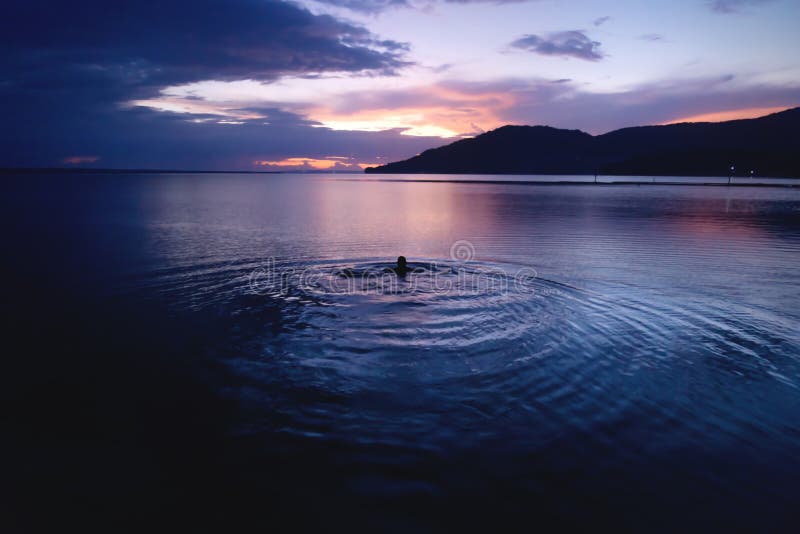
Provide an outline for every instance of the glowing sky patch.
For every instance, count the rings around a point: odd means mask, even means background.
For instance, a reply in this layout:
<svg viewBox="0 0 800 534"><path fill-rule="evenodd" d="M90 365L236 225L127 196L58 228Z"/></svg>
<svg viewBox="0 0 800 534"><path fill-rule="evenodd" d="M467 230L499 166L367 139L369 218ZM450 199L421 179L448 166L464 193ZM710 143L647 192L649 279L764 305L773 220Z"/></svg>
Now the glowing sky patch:
<svg viewBox="0 0 800 534"><path fill-rule="evenodd" d="M335 160L306 158L288 158L280 161L258 160L254 162L256 165L264 167L266 166L285 167L308 167L316 169L329 169L335 166L339 162Z"/></svg>
<svg viewBox="0 0 800 534"><path fill-rule="evenodd" d="M669 121L662 124L671 124L689 122L719 122L742 119L751 119L786 110L788 106L779 106L775 107L762 107L734 110L714 112L706 113Z"/></svg>
<svg viewBox="0 0 800 534"><path fill-rule="evenodd" d="M364 91L364 78L347 79L338 78L285 79L275 83L261 83L253 81L224 82L212 81L166 88L158 98L134 101L131 105L179 113L221 116L233 121L265 118L264 114L251 110L273 107L302 115L319 126L337 130L374 132L396 130L406 135L448 138L467 135L501 126L504 122L497 113L512 107L516 102L513 94L489 90L467 91L445 85L417 85L391 77L373 79L371 83L376 87L369 91Z"/></svg>
<svg viewBox="0 0 800 534"><path fill-rule="evenodd" d="M364 168L377 164L362 163L354 161L348 157L331 156L321 159L315 158L295 157L287 158L280 160L254 160L253 165L260 168L273 168L277 170L332 170L337 169L345 171L350 171L358 169L363 170Z"/></svg>

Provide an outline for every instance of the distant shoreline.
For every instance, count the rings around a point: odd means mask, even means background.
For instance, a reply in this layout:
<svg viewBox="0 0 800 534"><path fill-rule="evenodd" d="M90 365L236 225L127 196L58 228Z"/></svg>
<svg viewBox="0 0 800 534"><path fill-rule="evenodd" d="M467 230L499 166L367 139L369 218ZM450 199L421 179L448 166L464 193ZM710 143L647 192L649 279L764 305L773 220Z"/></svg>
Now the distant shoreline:
<svg viewBox="0 0 800 534"><path fill-rule="evenodd" d="M594 186L642 185L651 186L703 186L726 187L767 187L800 188L800 178L770 177L767 179L794 180L798 183L773 183L757 182L753 183L701 182L653 181L626 181L622 180L616 181L570 181L566 180L556 181L532 180L475 180L453 179L428 179L372 178L342 179L337 181L370 182L447 183L470 184L532 185L561 185ZM690 179L699 177L686 177Z"/></svg>
<svg viewBox="0 0 800 534"><path fill-rule="evenodd" d="M390 178L376 178L366 177L367 173L342 171L333 172L319 171L250 171L224 170L125 169L61 168L0 168L0 175L19 174L239 174L296 175L309 174L323 176L350 175L359 177L349 181L392 182L423 182L515 184L552 185L697 185L726 186L730 184L720 182L640 181L610 180L608 178L646 176L656 178L675 178L675 175L641 174L631 174L597 175L597 181L553 180L493 180L445 178L439 179L426 178L414 179ZM390 172L384 173L374 172L368 174L372 176L395 176L402 174L421 176L427 174L445 177L452 176L478 176L488 174L500 176L576 176L595 177L590 173L553 174L543 173L401 173ZM792 176L762 176L758 177L740 176L733 176L733 180L795 180L798 184L773 184L760 182L750 183L731 183L730 186L745 187L773 186L792 187L800 186L800 178ZM726 180L728 176L718 175L686 175L685 178Z"/></svg>

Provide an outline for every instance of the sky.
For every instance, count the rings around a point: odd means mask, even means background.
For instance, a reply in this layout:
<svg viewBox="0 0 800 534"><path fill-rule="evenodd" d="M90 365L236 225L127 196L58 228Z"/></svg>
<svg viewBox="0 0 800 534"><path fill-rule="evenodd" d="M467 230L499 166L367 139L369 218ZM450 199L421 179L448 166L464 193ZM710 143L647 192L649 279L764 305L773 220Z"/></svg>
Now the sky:
<svg viewBox="0 0 800 534"><path fill-rule="evenodd" d="M424 150L509 124L541 124L599 134L627 126L754 117L800 105L800 0L674 0L667 2L620 0L302 0L86 1L10 0L0 10L0 167L78 167L205 170L305 170L358 171L365 167L407 158Z"/></svg>

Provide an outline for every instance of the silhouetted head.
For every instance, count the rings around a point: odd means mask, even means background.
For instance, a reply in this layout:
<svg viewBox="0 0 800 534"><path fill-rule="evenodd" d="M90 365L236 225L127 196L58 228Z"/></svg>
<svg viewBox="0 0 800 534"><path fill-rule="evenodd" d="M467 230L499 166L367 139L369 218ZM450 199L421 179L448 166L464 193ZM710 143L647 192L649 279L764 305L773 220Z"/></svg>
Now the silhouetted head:
<svg viewBox="0 0 800 534"><path fill-rule="evenodd" d="M407 265L407 261L405 257L400 255L397 259L397 268L400 269L406 269Z"/></svg>

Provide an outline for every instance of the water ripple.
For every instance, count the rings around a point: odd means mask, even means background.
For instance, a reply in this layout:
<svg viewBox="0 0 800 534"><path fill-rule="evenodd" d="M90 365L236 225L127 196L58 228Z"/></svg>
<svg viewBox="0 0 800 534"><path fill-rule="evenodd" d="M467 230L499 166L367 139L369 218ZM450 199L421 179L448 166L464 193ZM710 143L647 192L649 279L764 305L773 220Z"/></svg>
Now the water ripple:
<svg viewBox="0 0 800 534"><path fill-rule="evenodd" d="M185 308L223 307L236 321L236 348L227 359L230 369L248 385L239 392L245 404L254 403L253 413L261 413L268 404L283 416L242 423L249 433L269 429L331 439L358 432L360 438L411 447L422 433L429 444L491 439L528 424L527 439L549 440L570 428L596 431L592 439L601 443L631 418L687 435L742 432L751 427L775 432L775 423L752 419L752 411L734 412L723 390L741 379L798 387L798 336L769 311L745 307L719 310L703 299L677 301L655 291L622 292L618 283L598 284L591 290L537 276L533 266L496 262L424 260L416 264L417 271L399 278L377 260L361 259L313 262L286 260L273 264L254 281L253 274L268 260L255 258L233 262L213 262L151 272L133 284L163 293ZM717 398L685 381L706 367L721 392ZM698 419L691 408L698 397L721 411Z"/></svg>

